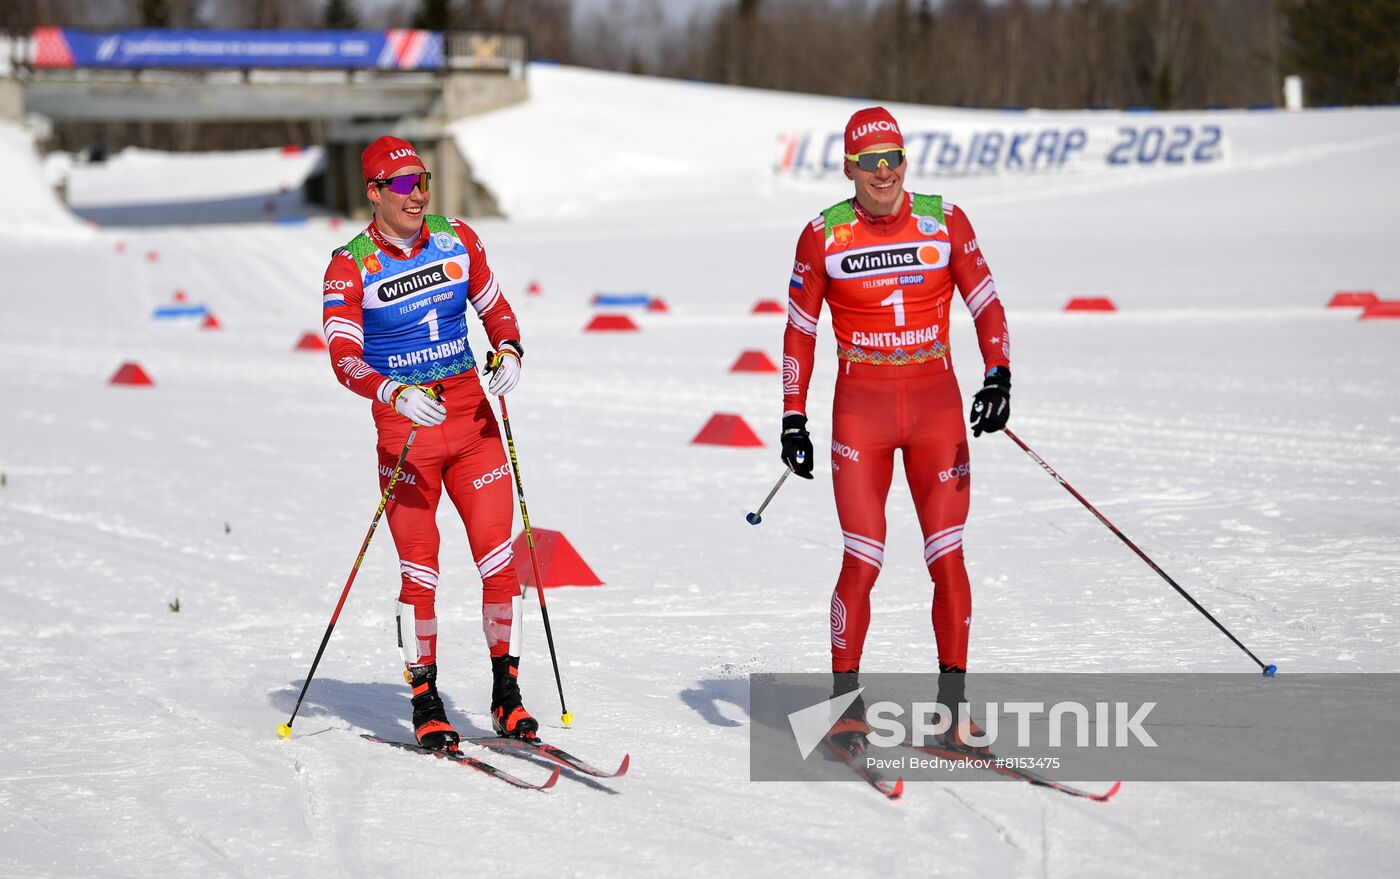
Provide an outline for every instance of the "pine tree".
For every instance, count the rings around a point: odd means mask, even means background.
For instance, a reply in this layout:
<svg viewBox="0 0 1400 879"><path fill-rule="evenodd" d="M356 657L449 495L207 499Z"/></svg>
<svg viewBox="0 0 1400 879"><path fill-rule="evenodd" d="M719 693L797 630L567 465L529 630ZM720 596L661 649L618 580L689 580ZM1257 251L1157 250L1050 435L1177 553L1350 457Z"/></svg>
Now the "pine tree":
<svg viewBox="0 0 1400 879"><path fill-rule="evenodd" d="M141 23L143 27L152 28L162 28L170 26L171 12L168 0L141 0L140 5Z"/></svg>
<svg viewBox="0 0 1400 879"><path fill-rule="evenodd" d="M414 27L434 31L448 31L452 29L452 5L451 0L421 0L419 10L414 19Z"/></svg>
<svg viewBox="0 0 1400 879"><path fill-rule="evenodd" d="M1400 0L1287 0L1283 6L1294 43L1290 58L1296 71L1303 76L1309 103L1338 103L1349 104L1396 103L1400 96L1397 80L1400 75Z"/></svg>
<svg viewBox="0 0 1400 879"><path fill-rule="evenodd" d="M328 29L349 30L358 29L360 24L358 14L352 0L328 0L323 13L323 26Z"/></svg>

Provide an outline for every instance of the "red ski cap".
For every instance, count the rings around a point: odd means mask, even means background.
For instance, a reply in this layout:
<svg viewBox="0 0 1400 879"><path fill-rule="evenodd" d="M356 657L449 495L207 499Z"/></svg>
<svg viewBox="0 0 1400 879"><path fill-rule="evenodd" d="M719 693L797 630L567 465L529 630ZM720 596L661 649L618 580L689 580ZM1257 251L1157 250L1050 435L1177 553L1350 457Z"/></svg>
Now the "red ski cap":
<svg viewBox="0 0 1400 879"><path fill-rule="evenodd" d="M412 144L405 140L390 136L382 136L365 149L362 155L362 170L365 181L386 179L394 175L396 171L412 166L425 167Z"/></svg>
<svg viewBox="0 0 1400 879"><path fill-rule="evenodd" d="M846 155L854 155L867 149L876 144L892 144L902 147L904 143L902 134L895 119L885 108L877 106L860 110L851 116L845 129L844 142Z"/></svg>

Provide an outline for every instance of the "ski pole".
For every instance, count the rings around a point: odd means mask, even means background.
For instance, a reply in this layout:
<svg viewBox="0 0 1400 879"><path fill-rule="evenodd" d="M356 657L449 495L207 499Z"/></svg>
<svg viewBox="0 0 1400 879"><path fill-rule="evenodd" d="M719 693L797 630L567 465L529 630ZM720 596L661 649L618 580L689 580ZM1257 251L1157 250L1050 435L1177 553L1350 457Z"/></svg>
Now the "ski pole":
<svg viewBox="0 0 1400 879"><path fill-rule="evenodd" d="M561 721L566 729L572 724L573 715L567 710L552 632L549 620L543 584L530 525L517 454L511 430L505 396L499 396L498 400L501 408L502 424L506 439L520 507L524 531L527 541L542 619L561 705ZM521 583L522 597L526 591L526 585Z"/></svg>
<svg viewBox="0 0 1400 879"><path fill-rule="evenodd" d="M1212 623L1257 664L1262 668L1264 676L1273 677L1277 670L1276 665L1264 663L1231 632L1167 574L1135 544L1115 526L1010 429L1003 429L1004 433L1024 451L1067 491L1085 507L1196 609Z"/></svg>
<svg viewBox="0 0 1400 879"><path fill-rule="evenodd" d="M792 472L790 468L786 468L780 477L768 494L756 512L749 512L746 516L746 521L752 525L757 525L761 523L762 519L762 513L784 483L786 479Z"/></svg>
<svg viewBox="0 0 1400 879"><path fill-rule="evenodd" d="M391 497L415 438L417 427L416 423L411 429L387 484L343 589L290 717L286 722L278 727L278 734L283 738L290 738L291 728L324 652L381 517Z"/></svg>

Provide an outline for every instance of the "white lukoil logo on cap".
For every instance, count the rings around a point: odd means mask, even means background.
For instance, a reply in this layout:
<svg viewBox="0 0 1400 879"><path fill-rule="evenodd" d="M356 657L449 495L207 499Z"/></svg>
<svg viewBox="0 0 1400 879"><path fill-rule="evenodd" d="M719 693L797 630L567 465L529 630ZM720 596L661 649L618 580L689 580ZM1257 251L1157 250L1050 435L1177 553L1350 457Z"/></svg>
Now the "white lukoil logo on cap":
<svg viewBox="0 0 1400 879"><path fill-rule="evenodd" d="M857 128L853 134L852 139L858 141L867 134L878 132L891 132L902 137L902 135L897 125L891 121L881 120L866 123Z"/></svg>
<svg viewBox="0 0 1400 879"><path fill-rule="evenodd" d="M417 153L411 148L400 148L389 153L389 157L390 161L400 158L411 156L417 158Z"/></svg>

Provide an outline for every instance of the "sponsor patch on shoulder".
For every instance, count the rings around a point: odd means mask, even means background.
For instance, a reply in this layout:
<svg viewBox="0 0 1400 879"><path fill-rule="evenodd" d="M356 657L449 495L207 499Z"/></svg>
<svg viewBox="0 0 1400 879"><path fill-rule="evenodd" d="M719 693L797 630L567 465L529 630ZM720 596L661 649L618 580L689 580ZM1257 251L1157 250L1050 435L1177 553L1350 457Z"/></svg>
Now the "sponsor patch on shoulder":
<svg viewBox="0 0 1400 879"><path fill-rule="evenodd" d="M918 229L921 234L928 235L934 235L938 230L938 224L934 217L920 217L918 221Z"/></svg>
<svg viewBox="0 0 1400 879"><path fill-rule="evenodd" d="M434 245L440 250L450 252L456 248L457 240L456 236L449 232L444 231L433 234Z"/></svg>

